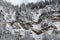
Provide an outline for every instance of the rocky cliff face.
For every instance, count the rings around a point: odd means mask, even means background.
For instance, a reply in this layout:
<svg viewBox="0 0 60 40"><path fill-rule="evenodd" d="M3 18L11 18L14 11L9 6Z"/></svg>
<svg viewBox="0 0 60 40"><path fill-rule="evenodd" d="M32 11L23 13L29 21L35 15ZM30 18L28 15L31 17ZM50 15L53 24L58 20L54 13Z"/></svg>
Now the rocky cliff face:
<svg viewBox="0 0 60 40"><path fill-rule="evenodd" d="M9 3L2 1L0 2L0 40L60 40L60 36L59 35L60 35L60 6L59 5L55 5L55 4L49 4L49 5L46 5L43 7L43 4L41 4L43 8L40 7L39 5L36 4L40 4L40 3L34 4L32 5L31 3L30 5L28 4L28 5L23 4L20 6L20 8L17 7L10 4ZM42 1L41 3L43 3ZM35 5L34 7L33 5ZM28 6L29 5L29 7Z"/></svg>

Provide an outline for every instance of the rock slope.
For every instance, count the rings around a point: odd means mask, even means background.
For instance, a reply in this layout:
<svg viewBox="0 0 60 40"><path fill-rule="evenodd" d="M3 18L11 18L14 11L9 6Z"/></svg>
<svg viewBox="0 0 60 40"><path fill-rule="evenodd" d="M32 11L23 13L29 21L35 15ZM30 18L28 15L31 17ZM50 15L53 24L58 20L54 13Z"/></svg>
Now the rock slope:
<svg viewBox="0 0 60 40"><path fill-rule="evenodd" d="M0 1L0 40L60 40L60 35L59 37L60 33L60 6L58 3L57 5L53 3L53 4L46 5L49 3L45 4L45 2L36 3L36 4L31 3L26 5L24 4L23 3L20 7L14 6L9 3L2 1ZM36 5L39 4L41 5ZM43 6L44 5L46 6Z"/></svg>

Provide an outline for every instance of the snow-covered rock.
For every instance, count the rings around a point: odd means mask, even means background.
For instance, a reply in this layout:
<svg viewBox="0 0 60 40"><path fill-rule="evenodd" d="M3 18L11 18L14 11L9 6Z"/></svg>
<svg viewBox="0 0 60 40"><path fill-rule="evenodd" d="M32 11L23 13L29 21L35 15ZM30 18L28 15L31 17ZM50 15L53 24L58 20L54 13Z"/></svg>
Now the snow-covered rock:
<svg viewBox="0 0 60 40"><path fill-rule="evenodd" d="M10 11L4 15L6 22L9 22L16 21L16 12L11 9L12 10L8 10Z"/></svg>
<svg viewBox="0 0 60 40"><path fill-rule="evenodd" d="M23 8L21 5L22 9L21 9L17 7L12 5L5 2L0 2L1 3L0 6L0 39L3 40L60 40L60 35L59 37L60 33L60 15L58 11L57 10L59 9L53 9L54 7L53 8L48 6L40 9L41 8L37 9L35 8L33 9L27 8L25 4L25 7L23 4ZM38 5L37 4L37 6L38 6ZM54 19L54 20L53 21L53 19ZM58 22L58 20L59 20L59 21Z"/></svg>

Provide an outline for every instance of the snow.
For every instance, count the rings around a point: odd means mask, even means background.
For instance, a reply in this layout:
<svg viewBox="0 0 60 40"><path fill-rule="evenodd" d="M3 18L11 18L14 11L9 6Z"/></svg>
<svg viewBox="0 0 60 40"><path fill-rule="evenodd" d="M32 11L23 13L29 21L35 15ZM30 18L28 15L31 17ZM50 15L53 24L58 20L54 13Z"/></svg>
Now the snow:
<svg viewBox="0 0 60 40"><path fill-rule="evenodd" d="M18 5L21 6L19 5L23 3L27 4L32 2L35 3L41 1L45 1L43 0L5 0L3 1L12 2L10 3L14 5Z"/></svg>
<svg viewBox="0 0 60 40"><path fill-rule="evenodd" d="M38 25L31 25L34 27L32 29L36 31L38 31L42 29L40 24L36 24Z"/></svg>
<svg viewBox="0 0 60 40"><path fill-rule="evenodd" d="M54 31L52 30L48 30L47 33L50 34Z"/></svg>
<svg viewBox="0 0 60 40"><path fill-rule="evenodd" d="M36 12L30 12L33 14L32 18L34 22L38 22L39 18L40 15L41 17L42 11L41 13L42 9L39 9L38 11L38 15Z"/></svg>
<svg viewBox="0 0 60 40"><path fill-rule="evenodd" d="M53 25L55 25L57 28L57 30L60 30L60 22L54 22Z"/></svg>

